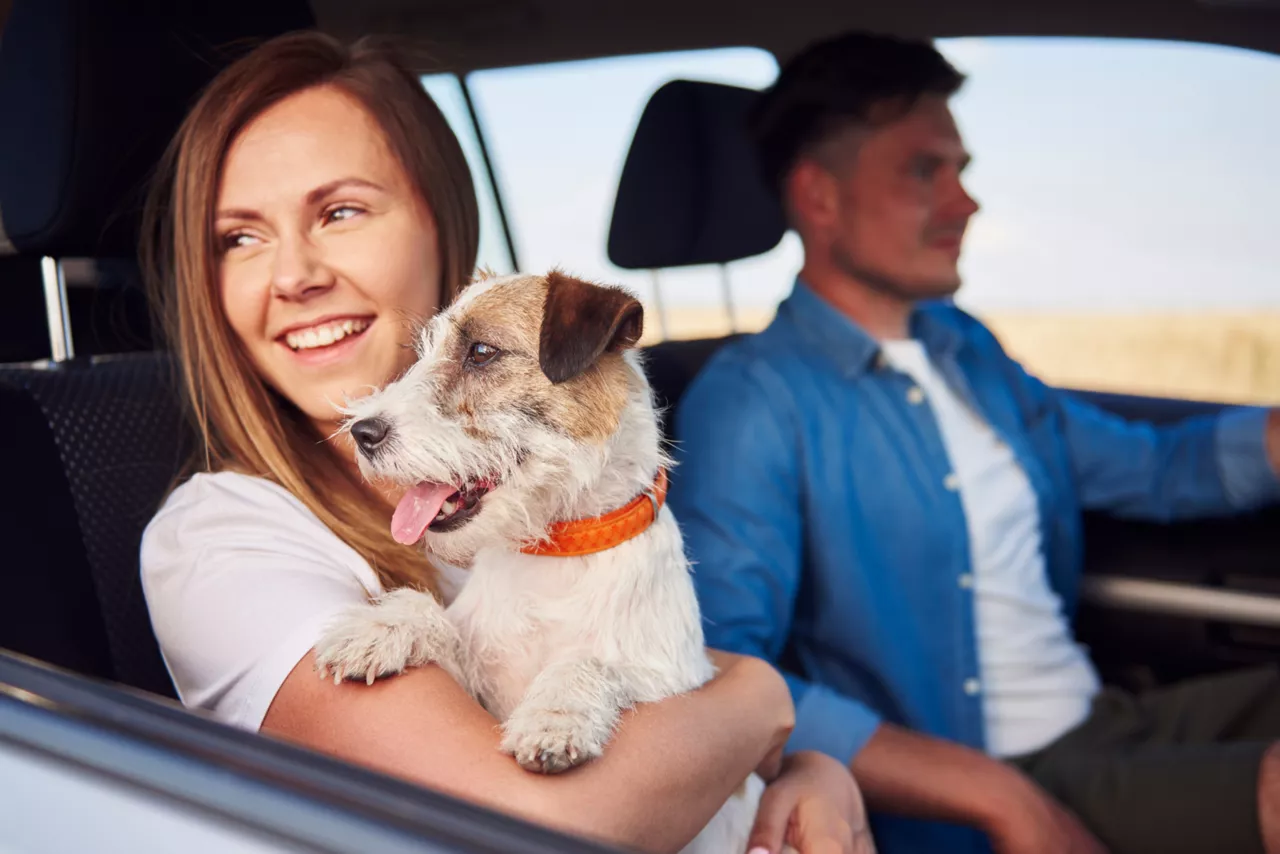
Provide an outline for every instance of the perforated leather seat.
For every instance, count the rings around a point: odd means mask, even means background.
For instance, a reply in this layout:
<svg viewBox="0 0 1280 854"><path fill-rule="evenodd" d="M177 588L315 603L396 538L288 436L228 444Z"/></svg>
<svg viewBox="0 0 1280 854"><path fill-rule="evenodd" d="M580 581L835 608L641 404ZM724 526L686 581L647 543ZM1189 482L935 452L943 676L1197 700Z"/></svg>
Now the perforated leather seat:
<svg viewBox="0 0 1280 854"><path fill-rule="evenodd" d="M28 543L57 535L60 557L33 571L67 578L67 584L79 585L77 599L89 588L98 619L93 621L78 602L74 607L77 622L67 625L67 660L77 667L92 661L94 674L157 693L172 694L173 689L152 634L138 574L138 550L142 532L192 450L181 413L169 381L171 366L164 353L128 355L87 365L73 363L61 366L0 369L0 382L35 405L44 422L24 426L23 444L51 439L57 453L58 470L47 463L26 488L44 497L64 495L70 499L47 528L24 533ZM36 631L48 618L63 624L73 606L55 589L52 597L14 617ZM77 566L88 570L88 585L73 577ZM106 669L97 646L106 640Z"/></svg>
<svg viewBox="0 0 1280 854"><path fill-rule="evenodd" d="M0 444L10 476L0 486L0 537L10 556L0 564L6 594L0 597L0 647L85 673L161 694L174 694L150 627L137 569L141 532L177 477L192 447L178 404L168 354L156 352L0 367ZM254 40L313 24L306 2L179 4L157 0L18 0L6 25L0 51L0 255L13 259L74 256L131 258L136 252L140 191L195 93L232 56L228 44L244 51ZM6 290L40 286L28 278L0 281L0 325L7 305L30 305L31 293Z"/></svg>

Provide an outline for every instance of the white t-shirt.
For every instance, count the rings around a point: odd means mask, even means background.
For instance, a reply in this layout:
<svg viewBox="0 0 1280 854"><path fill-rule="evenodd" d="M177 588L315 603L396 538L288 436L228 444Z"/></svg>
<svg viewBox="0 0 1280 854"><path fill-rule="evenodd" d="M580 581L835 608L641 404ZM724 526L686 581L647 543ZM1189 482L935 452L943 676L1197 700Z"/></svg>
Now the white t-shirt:
<svg viewBox="0 0 1280 854"><path fill-rule="evenodd" d="M889 363L918 383L935 416L956 477L970 537L976 626L988 752L1001 757L1022 755L1046 746L1086 719L1100 681L1083 648L1074 641L1059 598L1048 583L1036 496L1012 450L978 412L973 411L943 380L918 340L884 341L882 349Z"/></svg>
<svg viewBox="0 0 1280 854"><path fill-rule="evenodd" d="M256 732L285 677L318 640L326 622L342 609L381 594L384 589L366 561L338 537L286 489L261 478L226 472L196 475L175 490L149 524L143 536L140 556L142 585L162 655L184 705L208 711L223 722ZM461 581L459 571L446 569L441 583L452 591Z"/></svg>

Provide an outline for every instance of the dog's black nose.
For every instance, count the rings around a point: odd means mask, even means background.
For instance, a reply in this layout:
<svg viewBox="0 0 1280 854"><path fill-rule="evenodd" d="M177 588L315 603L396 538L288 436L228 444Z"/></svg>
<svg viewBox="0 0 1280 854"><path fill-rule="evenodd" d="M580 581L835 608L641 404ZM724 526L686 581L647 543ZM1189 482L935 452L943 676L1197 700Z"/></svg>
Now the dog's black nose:
<svg viewBox="0 0 1280 854"><path fill-rule="evenodd" d="M375 451L387 438L390 433L390 423L380 418L372 417L357 421L351 427L351 433L360 449L367 455Z"/></svg>

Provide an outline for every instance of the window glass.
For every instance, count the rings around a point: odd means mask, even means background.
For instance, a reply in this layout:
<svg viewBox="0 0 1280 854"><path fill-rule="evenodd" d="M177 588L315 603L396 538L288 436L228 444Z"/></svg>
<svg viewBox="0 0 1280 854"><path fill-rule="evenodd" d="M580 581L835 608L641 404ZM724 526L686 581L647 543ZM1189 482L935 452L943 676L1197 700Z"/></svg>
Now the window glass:
<svg viewBox="0 0 1280 854"><path fill-rule="evenodd" d="M1216 46L1120 40L993 38L940 40L939 48L970 77L952 105L974 160L966 182L983 207L966 238L959 303L988 322L1011 353L1048 382L1071 387L1239 402L1280 402L1280 242L1273 239L1272 201L1280 196L1280 174L1270 154L1280 133L1280 58ZM523 269L538 271L558 264L584 275L627 284L643 297L651 317L645 339L718 335L730 330L716 267L658 271L659 292L650 274L619 270L607 262L605 246L614 193L635 124L649 96L664 82L680 76L763 88L776 77L776 60L757 49L725 49L565 63L480 72L469 78ZM769 254L728 267L737 329L756 329L768 321L802 263L798 240L791 234ZM501 246L500 233L490 227L490 242Z"/></svg>
<svg viewBox="0 0 1280 854"><path fill-rule="evenodd" d="M771 54L757 49L718 49L501 69L476 73L468 78L495 165L503 201L510 218L520 264L525 270L540 271L557 266L597 280L626 284L646 302L646 339L726 334L730 327L723 300L721 272L717 266L658 271L656 293L653 274L619 269L607 261L606 242L617 183L639 117L652 93L671 79L686 78L763 88L776 76L777 64ZM769 254L730 265L728 273L739 327L758 328L771 316L779 299L789 288L799 264L798 243L791 236Z"/></svg>
<svg viewBox="0 0 1280 854"><path fill-rule="evenodd" d="M1280 243L1274 236L1280 177L1274 155L1280 120L1272 105L1280 102L1280 57L1205 45L1109 40L1011 39L942 40L938 47L970 77L952 105L974 160L966 182L983 206L966 239L962 267L965 283L956 300L990 324L1011 353L1048 382L1067 386L1188 398L1280 402Z"/></svg>
<svg viewBox="0 0 1280 854"><path fill-rule="evenodd" d="M515 269L504 238L494 190L486 171L481 147L468 111L459 78L450 74L422 76L422 83L439 107L457 136L463 149L477 193L480 225L480 235L477 267L487 266L498 273L509 273Z"/></svg>

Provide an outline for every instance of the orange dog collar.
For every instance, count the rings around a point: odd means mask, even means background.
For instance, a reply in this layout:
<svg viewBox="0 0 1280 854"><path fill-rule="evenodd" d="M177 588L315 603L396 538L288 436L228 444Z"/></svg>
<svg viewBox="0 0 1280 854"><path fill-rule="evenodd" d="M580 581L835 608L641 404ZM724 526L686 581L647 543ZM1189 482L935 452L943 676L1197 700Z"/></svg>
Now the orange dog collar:
<svg viewBox="0 0 1280 854"><path fill-rule="evenodd" d="M545 539L520 550L526 554L557 557L569 557L589 555L613 548L643 533L652 525L665 501L668 485L668 477L665 469L659 469L652 489L641 494L626 505L605 515L590 519L565 521L554 524Z"/></svg>

